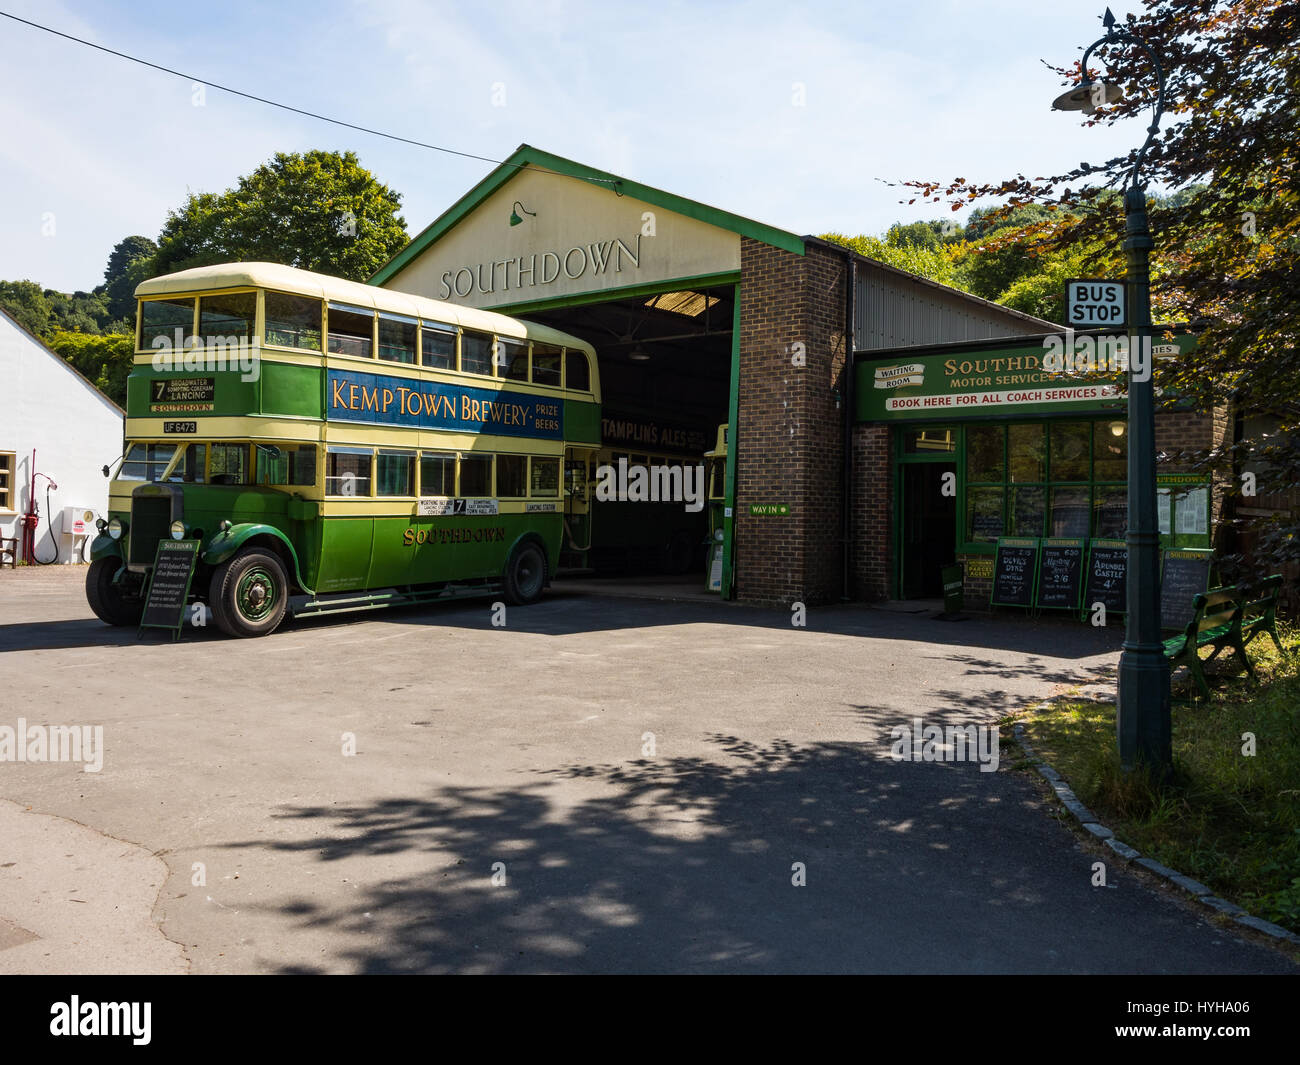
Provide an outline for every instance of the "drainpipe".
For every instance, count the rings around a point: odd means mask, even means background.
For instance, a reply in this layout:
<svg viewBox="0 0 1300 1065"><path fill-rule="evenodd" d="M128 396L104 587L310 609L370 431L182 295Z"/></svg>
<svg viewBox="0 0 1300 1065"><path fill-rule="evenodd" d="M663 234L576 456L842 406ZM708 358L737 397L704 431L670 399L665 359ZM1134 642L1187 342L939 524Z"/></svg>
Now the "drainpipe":
<svg viewBox="0 0 1300 1065"><path fill-rule="evenodd" d="M854 549L853 538L853 476L854 472L853 441L856 372L854 362L855 328L856 262L852 252L845 254L847 268L845 338L845 362L843 396L844 409L843 430L842 517L843 602L851 600L851 567Z"/></svg>

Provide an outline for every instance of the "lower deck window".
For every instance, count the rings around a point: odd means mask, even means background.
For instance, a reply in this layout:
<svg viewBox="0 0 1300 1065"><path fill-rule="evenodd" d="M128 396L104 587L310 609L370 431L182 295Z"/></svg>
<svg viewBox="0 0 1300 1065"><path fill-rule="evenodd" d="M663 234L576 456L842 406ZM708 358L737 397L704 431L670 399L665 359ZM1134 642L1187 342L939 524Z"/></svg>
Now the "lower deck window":
<svg viewBox="0 0 1300 1065"><path fill-rule="evenodd" d="M316 445L278 445L258 447L257 464L257 483L261 485L312 486L316 485Z"/></svg>
<svg viewBox="0 0 1300 1065"><path fill-rule="evenodd" d="M456 455L451 453L422 453L420 461L420 495L431 497L455 497Z"/></svg>
<svg viewBox="0 0 1300 1065"><path fill-rule="evenodd" d="M531 458L531 494L535 497L558 497L559 491L560 464L559 459L549 459L535 457Z"/></svg>
<svg viewBox="0 0 1300 1065"><path fill-rule="evenodd" d="M492 477L493 459L492 455L467 454L461 456L459 464L459 495L463 497L486 497L492 495Z"/></svg>
<svg viewBox="0 0 1300 1065"><path fill-rule="evenodd" d="M392 451L380 451L377 460L376 494L380 496L414 496L415 483L414 479L415 467L415 453Z"/></svg>
<svg viewBox="0 0 1300 1065"><path fill-rule="evenodd" d="M509 455L497 455L496 481L497 495L504 498L521 498L527 495L527 474L528 460L527 456Z"/></svg>
<svg viewBox="0 0 1300 1065"><path fill-rule="evenodd" d="M245 485L249 483L248 444L214 443L211 447L211 456L209 469L210 483L220 485Z"/></svg>
<svg viewBox="0 0 1300 1065"><path fill-rule="evenodd" d="M326 481L326 494L336 496L369 496L373 455L369 450L357 449L331 449L327 456Z"/></svg>

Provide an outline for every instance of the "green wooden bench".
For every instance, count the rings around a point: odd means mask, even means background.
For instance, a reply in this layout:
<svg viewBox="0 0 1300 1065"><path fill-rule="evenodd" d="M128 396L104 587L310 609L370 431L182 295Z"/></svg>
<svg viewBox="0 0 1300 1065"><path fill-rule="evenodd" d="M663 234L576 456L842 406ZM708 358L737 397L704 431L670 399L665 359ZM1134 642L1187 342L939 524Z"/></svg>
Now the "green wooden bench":
<svg viewBox="0 0 1300 1065"><path fill-rule="evenodd" d="M1275 574L1266 578L1250 590L1249 597L1244 605L1241 623L1243 639L1243 646L1248 646L1253 639L1262 633L1267 633L1272 639L1279 652L1284 653L1276 627L1276 611L1283 583L1283 576Z"/></svg>
<svg viewBox="0 0 1300 1065"><path fill-rule="evenodd" d="M1199 594L1194 597L1194 616L1183 633L1164 642L1164 654L1172 672L1185 665L1199 689L1208 698L1210 691L1198 651L1209 646L1214 649L1206 662L1213 661L1223 650L1231 648L1240 658L1250 678L1255 679L1254 669L1246 654L1242 629L1245 600L1239 587L1224 587Z"/></svg>

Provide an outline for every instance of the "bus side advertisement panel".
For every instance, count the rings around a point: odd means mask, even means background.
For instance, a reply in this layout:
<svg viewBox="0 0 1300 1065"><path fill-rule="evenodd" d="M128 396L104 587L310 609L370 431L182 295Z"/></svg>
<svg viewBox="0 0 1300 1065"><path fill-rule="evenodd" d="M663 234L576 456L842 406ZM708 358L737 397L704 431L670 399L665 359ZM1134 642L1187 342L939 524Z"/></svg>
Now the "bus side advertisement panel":
<svg viewBox="0 0 1300 1065"><path fill-rule="evenodd" d="M451 384L347 370L329 370L326 416L330 420L494 435L559 440L563 438L564 404L561 398Z"/></svg>

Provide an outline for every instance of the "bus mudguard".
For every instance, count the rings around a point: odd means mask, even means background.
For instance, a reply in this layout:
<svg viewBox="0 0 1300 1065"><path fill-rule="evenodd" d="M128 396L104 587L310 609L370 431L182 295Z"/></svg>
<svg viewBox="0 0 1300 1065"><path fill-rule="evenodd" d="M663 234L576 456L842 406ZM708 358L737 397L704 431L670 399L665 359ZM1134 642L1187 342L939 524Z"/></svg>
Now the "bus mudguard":
<svg viewBox="0 0 1300 1065"><path fill-rule="evenodd" d="M95 537L91 545L90 554L90 561L93 562L103 558L116 557L123 560L121 541L115 540L106 533L101 533Z"/></svg>
<svg viewBox="0 0 1300 1065"><path fill-rule="evenodd" d="M227 561L249 542L257 538L268 537L283 545L292 564L295 582L306 594L314 594L313 589L309 588L302 579L298 557L294 547L281 531L273 526L257 523L236 524L220 531L212 537L202 555L203 562L214 567Z"/></svg>

